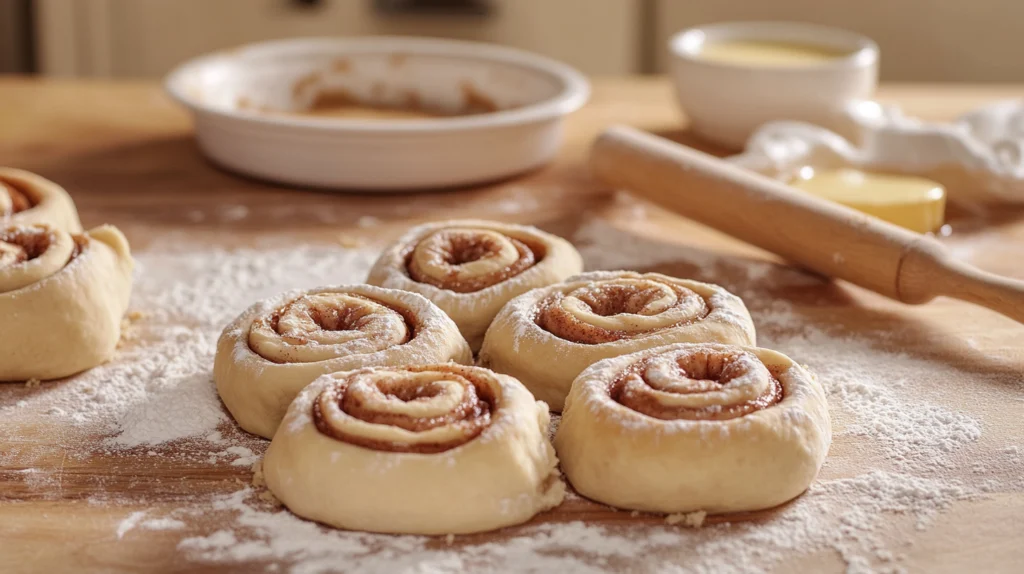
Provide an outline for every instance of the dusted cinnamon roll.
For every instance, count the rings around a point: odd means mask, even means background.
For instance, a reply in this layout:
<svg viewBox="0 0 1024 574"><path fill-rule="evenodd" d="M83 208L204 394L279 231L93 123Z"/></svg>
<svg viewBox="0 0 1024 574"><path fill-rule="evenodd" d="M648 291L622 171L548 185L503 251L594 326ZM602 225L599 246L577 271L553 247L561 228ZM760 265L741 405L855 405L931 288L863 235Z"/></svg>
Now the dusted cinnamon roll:
<svg viewBox="0 0 1024 574"><path fill-rule="evenodd" d="M651 273L645 274L618 271L584 273L559 284L529 292L511 301L497 316L487 333L479 356L482 365L518 378L541 400L559 412L573 380L584 369L599 360L661 345L682 342L714 342L750 345L755 343L754 326L742 300L718 286Z"/></svg>
<svg viewBox="0 0 1024 574"><path fill-rule="evenodd" d="M369 366L393 366L409 364L447 362L470 363L473 356L452 320L429 301L416 294L365 285L351 285L288 293L253 305L226 328L220 338L214 365L214 376L219 394L230 412L244 430L269 438L273 435L289 404L300 390L320 375Z"/></svg>
<svg viewBox="0 0 1024 574"><path fill-rule="evenodd" d="M0 227L8 225L25 225L43 223L73 233L78 233L82 230L77 211L71 198L62 187L53 182L27 171L12 168L0 167Z"/></svg>
<svg viewBox="0 0 1024 574"><path fill-rule="evenodd" d="M547 436L549 418L547 406L535 400L517 380L481 368L448 364L369 368L325 375L306 387L292 403L265 456L262 468L268 487L294 514L341 528L390 533L439 534L481 532L524 522L539 512L561 503L565 489L556 469L557 460Z"/></svg>
<svg viewBox="0 0 1024 574"><path fill-rule="evenodd" d="M597 501L622 508L672 513L702 510L714 513L757 510L775 506L798 496L811 484L823 462L831 442L831 428L824 390L806 370L782 354L765 349L714 344L674 344L601 361L586 369L573 383L554 442L565 473L578 492Z"/></svg>
<svg viewBox="0 0 1024 574"><path fill-rule="evenodd" d="M565 240L532 227L479 220L455 220L417 226L383 253L370 271L368 283L420 293L435 303L453 319L474 351L480 348L484 334L492 320L507 301L531 289L556 283L582 270L582 261L577 251Z"/></svg>
<svg viewBox="0 0 1024 574"><path fill-rule="evenodd" d="M133 265L127 241L118 229L110 226L99 227L82 234L72 234L47 224L0 227L0 381L48 380L69 376L110 360L120 337L120 325L129 300Z"/></svg>

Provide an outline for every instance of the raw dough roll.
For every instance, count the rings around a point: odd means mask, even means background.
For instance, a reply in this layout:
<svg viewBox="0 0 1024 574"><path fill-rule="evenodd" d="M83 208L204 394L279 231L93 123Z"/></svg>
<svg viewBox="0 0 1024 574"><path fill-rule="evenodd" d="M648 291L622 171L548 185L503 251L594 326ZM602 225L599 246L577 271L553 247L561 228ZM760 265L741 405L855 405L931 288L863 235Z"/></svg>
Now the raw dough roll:
<svg viewBox="0 0 1024 574"><path fill-rule="evenodd" d="M616 507L670 513L702 510L713 513L757 510L772 507L794 498L810 485L824 461L832 436L825 395L819 384L806 370L782 354L765 349L712 344L675 344L602 361L585 370L573 384L555 441L563 469L573 486L585 496Z"/></svg>
<svg viewBox="0 0 1024 574"><path fill-rule="evenodd" d="M264 458L263 471L268 487L294 514L341 528L390 533L438 534L479 532L525 522L537 513L560 504L566 489L558 474L555 453L547 437L549 418L547 405L535 400L517 380L481 368L447 364L369 368L325 375L303 390L291 405Z"/></svg>
<svg viewBox="0 0 1024 574"><path fill-rule="evenodd" d="M755 344L754 325L742 300L719 286L652 273L642 274L623 271L583 273L561 284L534 290L513 300L497 316L487 333L479 356L482 365L518 378L541 400L560 412L573 380L587 367L600 360L662 345L683 342L714 342L747 345Z"/></svg>
<svg viewBox="0 0 1024 574"><path fill-rule="evenodd" d="M451 319L429 301L417 294L365 285L351 285L290 292L255 304L225 328L219 340L214 366L214 376L219 394L233 417L246 431L268 438L272 437L288 407L300 390L320 375L370 366L386 366L453 361L464 364L472 362L471 352Z"/></svg>
<svg viewBox="0 0 1024 574"><path fill-rule="evenodd" d="M83 234L71 234L47 224L32 224L0 228L0 377L0 381L44 380L65 377L101 364L111 358L120 337L121 322L130 297L133 263L126 239L116 227L101 226Z"/></svg>
<svg viewBox="0 0 1024 574"><path fill-rule="evenodd" d="M82 229L76 208L70 196L62 187L51 181L27 171L12 168L0 167L0 227L18 224L48 223L56 228L73 233L80 233Z"/></svg>
<svg viewBox="0 0 1024 574"><path fill-rule="evenodd" d="M486 330L497 313L511 299L534 288L559 282L582 271L582 258L572 245L563 239L533 227L478 220L453 220L427 224L414 228L396 243L384 251L371 270L367 282L376 285L416 292L424 295L452 317L475 353L480 347Z"/></svg>

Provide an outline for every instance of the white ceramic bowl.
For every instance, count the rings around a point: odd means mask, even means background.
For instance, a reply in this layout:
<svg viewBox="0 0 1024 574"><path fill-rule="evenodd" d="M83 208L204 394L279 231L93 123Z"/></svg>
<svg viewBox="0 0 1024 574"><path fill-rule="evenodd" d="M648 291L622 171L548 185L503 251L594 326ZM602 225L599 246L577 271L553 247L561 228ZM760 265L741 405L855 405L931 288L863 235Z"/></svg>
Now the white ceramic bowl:
<svg viewBox="0 0 1024 574"><path fill-rule="evenodd" d="M741 148L749 136L762 124L775 120L798 120L827 125L836 115L842 115L851 102L872 97L877 84L878 46L869 38L847 31L808 24L781 22L734 22L692 28L676 34L670 41L671 73L679 101L691 123L691 128L702 137L734 149ZM846 54L820 63L785 66L763 66L718 62L701 58L701 50L707 44L733 40L785 42L825 48Z"/></svg>
<svg viewBox="0 0 1024 574"><path fill-rule="evenodd" d="M372 191L398 191L463 185L502 178L540 166L550 160L561 146L563 117L582 106L589 97L589 84L581 74L566 65L526 52L487 44L406 37L360 37L341 39L303 39L267 42L204 56L179 66L166 80L167 92L193 112L199 148L217 164L247 175L294 185ZM416 105L457 112L468 104L483 105L497 111L426 119L369 119L329 118L283 112L307 109L319 92L389 106Z"/></svg>

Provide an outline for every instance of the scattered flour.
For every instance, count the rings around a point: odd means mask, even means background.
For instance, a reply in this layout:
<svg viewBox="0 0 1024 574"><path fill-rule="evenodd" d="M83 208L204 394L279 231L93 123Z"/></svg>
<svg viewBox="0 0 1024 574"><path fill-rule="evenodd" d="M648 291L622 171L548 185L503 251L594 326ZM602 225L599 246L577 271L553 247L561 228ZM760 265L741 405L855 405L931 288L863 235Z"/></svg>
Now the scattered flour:
<svg viewBox="0 0 1024 574"><path fill-rule="evenodd" d="M237 456L229 463L233 466L251 467L262 458L261 455L256 454L248 448L239 446L228 447L225 452L230 455Z"/></svg>
<svg viewBox="0 0 1024 574"><path fill-rule="evenodd" d="M361 228L372 228L380 225L381 221L380 219L374 216L367 215L363 215L358 218L357 222L357 226Z"/></svg>
<svg viewBox="0 0 1024 574"><path fill-rule="evenodd" d="M698 528L702 526L706 518L707 513L703 511L695 511L697 512L669 514L665 517L665 522L670 525L676 525L681 524L687 527L694 528Z"/></svg>
<svg viewBox="0 0 1024 574"><path fill-rule="evenodd" d="M823 280L782 265L732 258L644 239L593 219L574 236L589 269L687 270L690 277L719 282L745 299L758 326L760 345L776 348L809 365L825 386L836 427L836 442L856 446L868 461L858 468L835 469L831 460L820 478L805 495L756 522L727 523L699 512L667 519L699 528L676 528L655 517L637 515L634 521L539 523L508 529L500 542L486 536L444 537L389 536L333 530L301 519L275 505L261 488L243 487L231 494L203 495L184 502L169 516L146 519L146 512L132 512L115 528L118 539L134 529L179 531L194 523L217 524L217 529L183 537L177 547L190 561L235 565L244 570L276 570L302 574L337 571L340 564L348 572L532 572L591 573L612 570L647 572L765 572L785 557L829 548L843 558L850 573L901 570L901 547L886 532L895 519L926 530L937 515L956 501L975 498L998 488L1024 490L1020 445L999 444L973 467L985 480L957 480L945 470L963 465L964 457L977 452L986 425L976 416L911 397L911 386L937 378L971 380L984 376L886 349L884 334L852 336L826 321L803 315L771 293L775 288L820 289ZM192 246L141 252L132 307L148 315L134 326L139 337L120 351L116 361L4 407L2 411L46 413L56 424L99 428L109 452L139 448L153 457L185 445L212 465L256 468L266 443L238 432L218 401L210 370L219 329L253 301L290 289L363 281L376 253L327 245L228 250ZM644 207L618 197L620 206L642 219ZM28 469L18 473L28 485L41 473ZM574 493L566 498L568 505L590 505ZM359 226L370 227L379 223L367 218Z"/></svg>
<svg viewBox="0 0 1024 574"><path fill-rule="evenodd" d="M130 531L137 528L149 530L179 530L185 528L185 522L169 517L152 518L144 520L148 511L138 511L130 513L126 518L119 522L116 532L117 539L121 539Z"/></svg>
<svg viewBox="0 0 1024 574"><path fill-rule="evenodd" d="M186 525L184 521L166 517L147 520L141 523L139 527L149 530L179 530L185 528Z"/></svg>
<svg viewBox="0 0 1024 574"><path fill-rule="evenodd" d="M244 205L227 205L220 209L220 213L221 219L225 222L236 222L245 219L249 214L249 208Z"/></svg>
<svg viewBox="0 0 1024 574"><path fill-rule="evenodd" d="M540 203L536 197L537 192L550 196L562 193L561 188L553 185L541 190L531 189L513 185L505 187L503 195L487 206L495 212L507 215L512 215L534 211L540 207Z"/></svg>
<svg viewBox="0 0 1024 574"><path fill-rule="evenodd" d="M37 403L47 415L73 425L99 425L109 436L105 442L114 448L161 444L178 439L211 435L223 442L216 428L230 420L222 408L213 383L211 369L217 340L224 325L254 301L289 289L362 282L376 255L373 251L340 249L329 245L261 250L181 249L136 253L137 271L131 307L147 315L133 327L145 344L126 345L114 361L91 370L41 396L19 402L18 409L30 409Z"/></svg>
<svg viewBox="0 0 1024 574"><path fill-rule="evenodd" d="M116 535L118 539L123 538L126 533L136 527L142 520L145 515L145 511L138 511L130 514L127 518L120 522L116 531Z"/></svg>

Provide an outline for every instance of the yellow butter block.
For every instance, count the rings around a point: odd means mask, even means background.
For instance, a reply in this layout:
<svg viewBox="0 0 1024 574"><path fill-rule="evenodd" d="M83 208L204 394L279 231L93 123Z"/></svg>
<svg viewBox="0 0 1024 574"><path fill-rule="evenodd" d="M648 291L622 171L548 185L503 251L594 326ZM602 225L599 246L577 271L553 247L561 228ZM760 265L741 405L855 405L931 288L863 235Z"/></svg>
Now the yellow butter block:
<svg viewBox="0 0 1024 574"><path fill-rule="evenodd" d="M825 170L815 170L803 167L796 180L791 182L792 186L821 197L831 200L917 232L923 233L936 231L943 225L946 199L946 191L941 185L924 178L912 176L868 172L848 168Z"/></svg>

